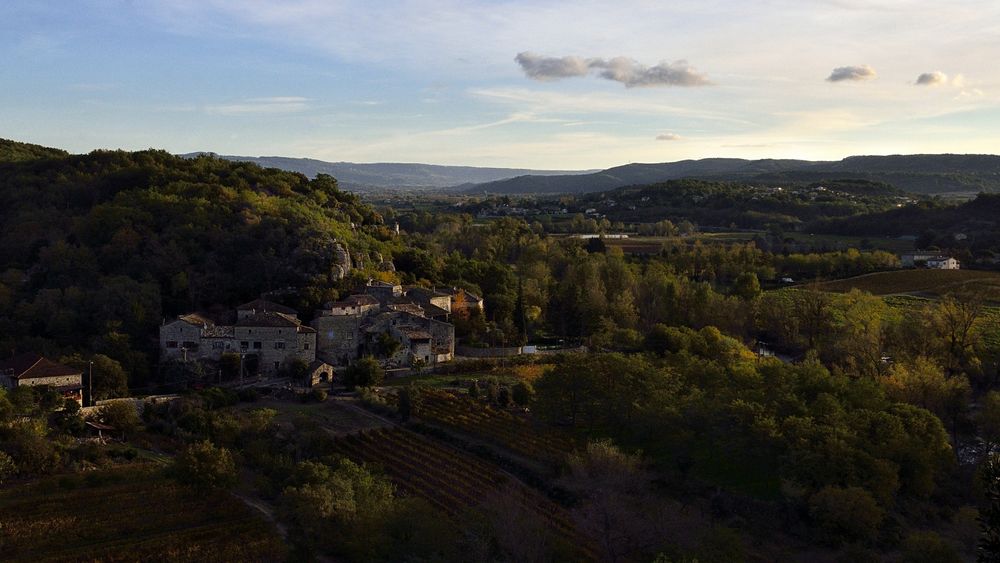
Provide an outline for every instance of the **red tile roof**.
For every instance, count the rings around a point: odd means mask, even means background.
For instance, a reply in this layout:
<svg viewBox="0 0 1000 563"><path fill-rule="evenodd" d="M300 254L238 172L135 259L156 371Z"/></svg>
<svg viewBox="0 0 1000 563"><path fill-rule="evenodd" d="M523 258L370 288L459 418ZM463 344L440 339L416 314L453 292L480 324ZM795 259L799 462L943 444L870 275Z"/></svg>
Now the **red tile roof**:
<svg viewBox="0 0 1000 563"><path fill-rule="evenodd" d="M51 361L36 353L26 353L0 362L0 373L16 379L25 378L37 378L82 375L82 371Z"/></svg>

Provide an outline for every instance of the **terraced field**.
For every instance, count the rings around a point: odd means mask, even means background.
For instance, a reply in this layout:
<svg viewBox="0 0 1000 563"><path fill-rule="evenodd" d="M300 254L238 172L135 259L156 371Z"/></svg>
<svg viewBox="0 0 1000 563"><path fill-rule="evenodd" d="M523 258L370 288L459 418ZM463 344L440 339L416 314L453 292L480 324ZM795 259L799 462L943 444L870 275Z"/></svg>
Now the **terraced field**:
<svg viewBox="0 0 1000 563"><path fill-rule="evenodd" d="M819 289L834 292L847 292L853 289L857 289L877 295L892 295L905 294L938 297L947 293L959 293L970 290L982 291L988 300L1000 302L1000 272L967 270L933 270L916 269L881 272L818 284Z"/></svg>
<svg viewBox="0 0 1000 563"><path fill-rule="evenodd" d="M206 494L181 486L153 467L130 467L54 478L14 487L0 493L0 560L34 562L79 561L136 561L141 560L179 562L212 561L284 561L286 556L285 546L272 526L240 501L224 492Z"/></svg>
<svg viewBox="0 0 1000 563"><path fill-rule="evenodd" d="M457 516L491 498L514 499L522 509L539 517L555 535L572 545L578 546L582 558L594 559L594 552L591 543L577 531L567 511L538 492L523 485L491 464L433 440L400 428L383 428L338 438L335 443L339 453L355 461L379 464L399 487L406 492L423 498L449 515Z"/></svg>
<svg viewBox="0 0 1000 563"><path fill-rule="evenodd" d="M439 424L491 442L532 459L554 462L562 461L568 453L572 453L578 446L572 436L549 427L533 424L529 419L465 396L438 389L425 389L421 395L422 401L416 413L420 419Z"/></svg>

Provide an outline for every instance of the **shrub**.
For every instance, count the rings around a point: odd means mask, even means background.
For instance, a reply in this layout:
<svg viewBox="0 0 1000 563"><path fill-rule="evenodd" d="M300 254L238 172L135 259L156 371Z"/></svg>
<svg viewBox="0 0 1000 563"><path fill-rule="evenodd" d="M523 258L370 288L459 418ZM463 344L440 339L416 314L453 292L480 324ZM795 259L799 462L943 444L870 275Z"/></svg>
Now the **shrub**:
<svg viewBox="0 0 1000 563"><path fill-rule="evenodd" d="M190 445L181 452L174 461L173 472L179 481L201 489L226 488L236 485L237 477L236 463L228 449L215 447L208 439Z"/></svg>
<svg viewBox="0 0 1000 563"><path fill-rule="evenodd" d="M930 531L918 531L910 534L903 543L903 556L902 561L906 563L959 563L963 560L951 545L944 541L937 533Z"/></svg>
<svg viewBox="0 0 1000 563"><path fill-rule="evenodd" d="M366 356L354 362L345 370L344 381L348 388L378 386L384 381L384 370L375 359L370 356Z"/></svg>
<svg viewBox="0 0 1000 563"><path fill-rule="evenodd" d="M819 527L829 535L827 539L834 543L839 543L843 540L856 540L871 541L876 537L885 514L875 500L867 491L859 487L842 487L826 486L810 499L810 515Z"/></svg>
<svg viewBox="0 0 1000 563"><path fill-rule="evenodd" d="M523 407L529 404L534 394L534 389L531 384L526 381L520 381L512 388L512 400L518 405Z"/></svg>

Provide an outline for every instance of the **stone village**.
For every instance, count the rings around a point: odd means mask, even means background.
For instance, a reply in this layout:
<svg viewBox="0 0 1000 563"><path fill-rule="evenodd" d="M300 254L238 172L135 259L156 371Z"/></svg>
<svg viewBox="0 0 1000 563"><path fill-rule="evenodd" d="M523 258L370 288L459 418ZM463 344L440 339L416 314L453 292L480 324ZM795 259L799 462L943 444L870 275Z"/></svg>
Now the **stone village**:
<svg viewBox="0 0 1000 563"><path fill-rule="evenodd" d="M326 303L316 311L308 325L300 319L298 311L263 299L237 306L233 323L218 322L201 313L184 314L161 326L159 337L161 361L219 363L227 353L239 356L241 374L257 374L272 377L289 372L293 365L306 366L309 381L325 380L332 376L335 367L344 366L363 356L373 356L388 368L423 367L453 360L455 350L455 329L450 320L456 317L468 318L473 310L483 311L483 299L462 289L409 287L378 281L369 281L361 294L351 295L338 301Z"/></svg>

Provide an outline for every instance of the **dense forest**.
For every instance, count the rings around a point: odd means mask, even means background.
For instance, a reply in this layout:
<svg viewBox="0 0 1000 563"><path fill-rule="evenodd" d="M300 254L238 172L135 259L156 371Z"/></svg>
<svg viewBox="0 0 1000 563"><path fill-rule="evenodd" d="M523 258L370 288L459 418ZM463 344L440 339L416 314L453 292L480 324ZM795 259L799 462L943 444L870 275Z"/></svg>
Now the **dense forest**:
<svg viewBox="0 0 1000 563"><path fill-rule="evenodd" d="M309 181L306 176L211 158L184 159L159 151L102 151L73 156L6 142L3 154L20 155L16 161L0 162L0 258L0 338L3 350L36 351L57 356L92 349L127 365L135 386L147 383L158 324L168 317L194 310L235 306L268 291L294 288L287 300L308 310L337 294L337 286L368 279L392 237L379 215L353 195L339 190L335 179L325 175ZM356 266L345 281L335 257L338 243L349 249Z"/></svg>
<svg viewBox="0 0 1000 563"><path fill-rule="evenodd" d="M163 318L192 310L221 310L264 294L303 311L357 289L371 277L408 284L463 286L486 298L486 314L455 321L459 338L472 347L560 341L579 351L496 362L456 362L435 373L390 382L376 361L366 357L345 371L345 380L258 405L254 389L188 390L176 401L148 404L140 417L132 407L102 406L97 418L122 434L123 445L102 449L80 439L87 433L77 409L46 388L0 392L0 484L129 463L142 456L165 456L165 470L148 480L170 479L199 491L232 490L273 507L296 561L324 554L365 561L434 560L545 561L592 559L611 561L867 560L958 561L970 558L1000 532L1000 464L987 455L1000 441L1000 313L980 287L966 286L933 298L826 292L820 284L778 288L777 278L833 279L898 268L898 257L883 251L773 252L755 242L708 244L668 235L657 252L631 256L603 240L552 236L540 222L511 217L477 220L460 208L434 211L373 209L323 175L315 178L206 156L185 160L159 151L67 153L5 142L0 165L0 336L4 349L41 352L78 367L94 360L101 398L169 388L156 368L156 331ZM650 209L646 225L674 234L670 217L725 222L751 213L834 226L917 214L944 232L948 214L981 214L991 196L954 208L931 203L894 209L899 193L883 184L853 183L789 191L682 180L595 199ZM67 478L51 486L63 492L82 486ZM351 269L339 258L338 245L351 253ZM355 395L328 401L329 390Z"/></svg>

